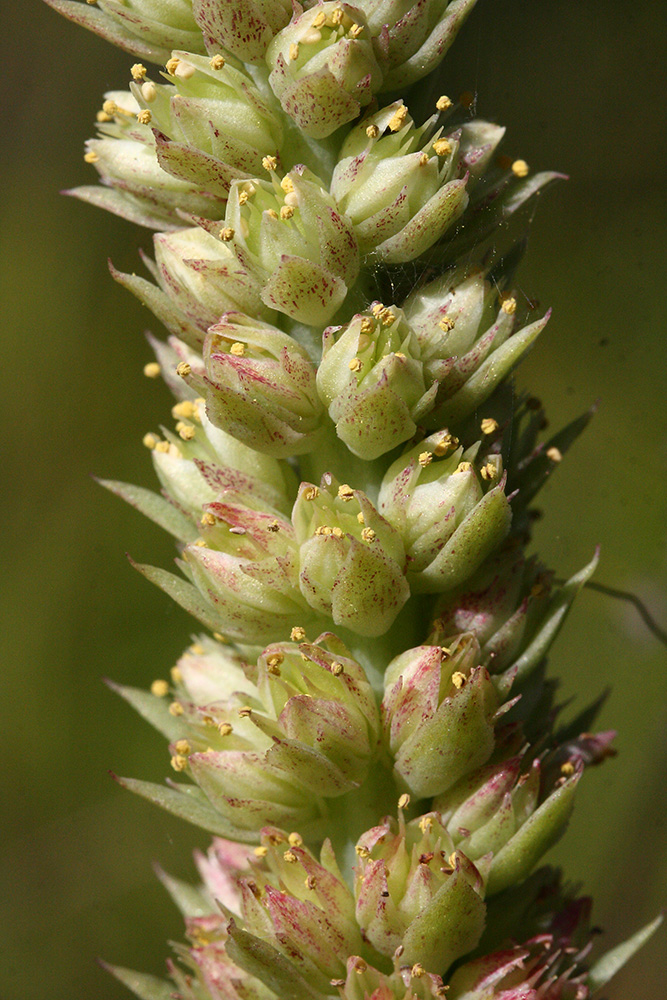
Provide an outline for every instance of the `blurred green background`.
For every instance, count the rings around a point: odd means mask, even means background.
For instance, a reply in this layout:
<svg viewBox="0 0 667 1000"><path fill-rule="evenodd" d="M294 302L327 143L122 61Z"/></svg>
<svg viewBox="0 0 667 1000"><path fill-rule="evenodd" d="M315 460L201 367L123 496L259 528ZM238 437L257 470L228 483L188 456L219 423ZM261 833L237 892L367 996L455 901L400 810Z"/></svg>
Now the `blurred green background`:
<svg viewBox="0 0 667 1000"><path fill-rule="evenodd" d="M101 683L104 676L143 686L166 673L194 631L191 620L129 568L124 553L166 566L173 549L162 533L95 485L91 473L151 484L151 475L141 436L167 415L167 391L140 374L150 355L141 333L152 318L106 273L107 256L124 271L136 268L138 246L148 247L150 238L130 225L58 194L65 187L92 181L81 155L103 90L124 86L132 60L33 0L4 11L4 135L2 220L3 348L8 387L2 394L5 485L2 496L6 543L1 633L5 644L2 793L6 823L1 860L1 1000L120 1000L127 993L95 965L95 957L160 973L168 940L181 938L181 921L152 874L155 859L175 874L191 874L190 849L208 838L120 790L106 771L159 780L168 772L166 746ZM556 308L547 332L522 369L518 380L544 399L554 426L566 422L599 398L600 414L542 496L548 515L535 536L544 557L564 575L582 566L598 540L604 546L598 581L636 593L664 625L667 621L665 582L665 402L667 355L664 314L665 131L661 120L665 88L666 6L594 0L553 3L482 0L446 62L444 92L475 91L478 113L508 125L507 152L536 168L551 167L570 173L571 181L543 197L520 282L526 294ZM612 944L653 916L666 900L667 860L664 789L667 766L667 653L628 605L588 591L581 596L552 658L551 672L563 677L563 693L583 703L611 684L600 725L619 729L620 757L587 776L568 836L551 855L596 895L595 918ZM605 993L612 1000L663 997L667 969L663 931Z"/></svg>

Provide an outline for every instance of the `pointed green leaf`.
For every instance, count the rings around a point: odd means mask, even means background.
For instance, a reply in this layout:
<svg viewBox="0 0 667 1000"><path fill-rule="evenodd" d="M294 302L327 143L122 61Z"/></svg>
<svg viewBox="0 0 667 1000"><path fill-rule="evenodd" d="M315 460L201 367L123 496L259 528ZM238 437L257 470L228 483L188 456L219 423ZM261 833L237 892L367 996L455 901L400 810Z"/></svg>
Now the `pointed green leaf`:
<svg viewBox="0 0 667 1000"><path fill-rule="evenodd" d="M193 542L198 536L198 531L195 525L171 503L164 498L150 490L124 482L98 479L99 484L130 504L169 533L184 543Z"/></svg>
<svg viewBox="0 0 667 1000"><path fill-rule="evenodd" d="M169 812L215 835L244 842L251 842L257 839L255 832L239 830L225 820L210 804L201 791L193 786L182 786L188 790L182 792L179 788L128 778L116 778L121 786L145 798Z"/></svg>
<svg viewBox="0 0 667 1000"><path fill-rule="evenodd" d="M652 921L646 925L627 940L609 951L596 962L589 971L587 983L592 992L601 989L634 955L651 937L663 922L663 915L661 914Z"/></svg>
<svg viewBox="0 0 667 1000"><path fill-rule="evenodd" d="M102 961L101 965L141 1000L172 1000L174 993L174 984L162 980L155 976L121 967L110 965Z"/></svg>

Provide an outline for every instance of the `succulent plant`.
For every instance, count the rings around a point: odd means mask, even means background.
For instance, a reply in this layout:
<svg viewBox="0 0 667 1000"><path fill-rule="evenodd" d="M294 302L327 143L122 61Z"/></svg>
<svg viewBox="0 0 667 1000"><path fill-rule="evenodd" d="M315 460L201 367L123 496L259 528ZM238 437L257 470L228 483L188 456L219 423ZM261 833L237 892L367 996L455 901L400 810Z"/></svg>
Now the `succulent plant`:
<svg viewBox="0 0 667 1000"><path fill-rule="evenodd" d="M144 372L163 379L174 396L171 425L145 435L161 492L112 480L104 484L175 537L177 573L146 565L136 567L193 615L205 630L150 691L111 685L166 738L171 774L166 784L121 777L121 784L216 836L208 855L197 855L201 887L161 877L185 916L187 942L169 967L171 982L118 967L110 970L144 1000L413 1000L445 996L462 1000L586 1000L655 929L656 922L592 965L587 941L589 908L536 866L566 828L583 770L611 756L612 732L592 734L582 718L556 729L552 682L545 680L546 655L576 595L594 571L598 557L559 586L529 547L534 497L587 422L588 414L543 442L544 415L538 401L513 395L508 377L548 322L520 303L513 274L524 244L501 247L508 221L559 174L530 172L524 161L497 157L505 129L470 115L470 100L438 97L434 114L419 124L396 91L435 71L476 0L358 0L357 4L277 0L47 0L63 14L165 71L133 64L129 89L107 92L85 157L100 181L73 194L154 231L150 279L112 269L113 276L148 306L169 333Z"/></svg>

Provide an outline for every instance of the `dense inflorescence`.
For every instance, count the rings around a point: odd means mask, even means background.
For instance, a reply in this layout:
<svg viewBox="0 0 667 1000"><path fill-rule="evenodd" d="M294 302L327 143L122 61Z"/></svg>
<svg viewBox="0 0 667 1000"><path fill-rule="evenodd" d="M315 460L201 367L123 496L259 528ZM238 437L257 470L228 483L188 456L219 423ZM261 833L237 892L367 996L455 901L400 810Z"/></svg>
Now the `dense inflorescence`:
<svg viewBox="0 0 667 1000"><path fill-rule="evenodd" d="M420 124L395 92L435 72L476 0L361 0L357 3L238 0L47 0L57 10L152 65L132 64L128 89L106 93L85 157L100 179L73 194L154 231L154 259L143 259L150 277L111 272L149 308L169 333L144 373L164 379L175 398L169 425L145 435L161 493L115 481L103 483L175 536L177 572L145 565L137 568L197 618L204 629L169 674L146 690L116 688L166 738L174 776L163 785L123 778L121 783L216 836L209 854L196 856L202 884L197 888L163 877L185 917L187 941L169 967L172 982L118 968L111 970L143 1000L414 1000L447 995L457 1000L586 1000L652 932L652 925L600 961L590 963L589 904L538 862L566 828L583 771L612 755L613 732L590 733L594 711L563 724L545 675L546 655L573 600L595 569L598 556L563 585L528 551L534 498L585 424L589 414L547 440L540 401L514 395L507 378L548 322L513 286L521 251L523 210L557 175L498 153L505 129L473 116L471 98L441 95Z"/></svg>

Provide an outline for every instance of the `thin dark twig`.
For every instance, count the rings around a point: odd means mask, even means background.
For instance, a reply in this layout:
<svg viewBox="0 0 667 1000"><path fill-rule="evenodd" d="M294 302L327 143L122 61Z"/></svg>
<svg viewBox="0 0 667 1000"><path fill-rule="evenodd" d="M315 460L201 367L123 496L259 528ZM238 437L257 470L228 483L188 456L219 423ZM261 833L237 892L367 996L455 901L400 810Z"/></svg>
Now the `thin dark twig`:
<svg viewBox="0 0 667 1000"><path fill-rule="evenodd" d="M597 591L603 594L620 600L624 600L632 604L649 631L657 638L657 640L667 647L667 631L660 626L655 620L642 600L634 593L618 589L593 581L589 581L584 584L585 588Z"/></svg>

